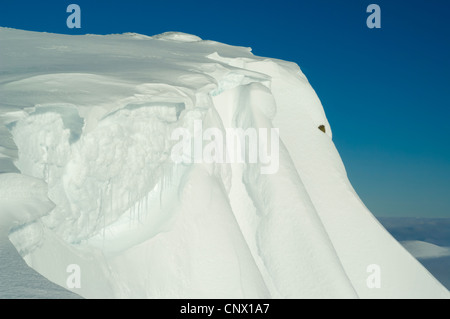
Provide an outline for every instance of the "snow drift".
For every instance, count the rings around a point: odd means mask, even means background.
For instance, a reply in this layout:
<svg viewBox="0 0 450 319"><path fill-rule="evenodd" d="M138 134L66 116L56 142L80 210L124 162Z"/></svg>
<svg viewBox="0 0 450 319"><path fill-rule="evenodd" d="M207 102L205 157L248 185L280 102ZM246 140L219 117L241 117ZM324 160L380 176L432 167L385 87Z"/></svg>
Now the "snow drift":
<svg viewBox="0 0 450 319"><path fill-rule="evenodd" d="M16 213L9 237L28 265L52 281L66 288L67 265L77 264L81 272L81 285L72 291L87 298L372 298L449 298L449 292L423 268L375 219L360 200L347 179L345 169L332 140L332 132L319 99L296 63L254 56L249 48L231 46L180 33L167 33L152 37L135 34L71 36L30 32L0 28L0 174L0 213L6 217ZM195 120L202 120L203 126L224 131L228 128L279 129L278 170L272 174L261 174L261 163L174 163L169 156L175 143L171 138L172 130L182 127L191 131ZM371 287L367 282L371 265L379 266L381 287ZM23 193L18 201L10 202L10 184Z"/></svg>

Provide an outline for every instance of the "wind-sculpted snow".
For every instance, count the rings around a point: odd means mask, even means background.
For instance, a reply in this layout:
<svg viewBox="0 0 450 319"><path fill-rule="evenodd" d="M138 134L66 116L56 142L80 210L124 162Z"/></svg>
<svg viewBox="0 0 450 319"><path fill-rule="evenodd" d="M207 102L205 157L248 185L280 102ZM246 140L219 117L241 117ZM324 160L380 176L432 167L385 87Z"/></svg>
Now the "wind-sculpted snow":
<svg viewBox="0 0 450 319"><path fill-rule="evenodd" d="M1 175L0 184L1 199L0 197L1 213L0 217L2 229L8 230L14 227L33 222L44 215L55 206L48 198L47 193L47 185L42 180L24 175L11 173Z"/></svg>
<svg viewBox="0 0 450 319"><path fill-rule="evenodd" d="M0 28L0 173L1 215L15 221L8 237L29 265L50 280L84 297L129 298L319 298L448 297L448 292L378 224L361 202L347 179L345 169L333 144L331 130L320 101L297 64L254 56L249 48L234 47L182 33L171 32L151 37L137 34L68 36L36 33ZM225 138L230 131L257 143L235 144L244 157L226 157L230 140ZM381 270L381 287L369 287L367 268L375 263ZM67 287L68 265L77 265L81 271L81 285ZM7 201L10 186L21 190L20 200ZM188 140L178 141L175 137L190 136ZM204 156L213 154L214 162ZM7 225L4 217L0 225Z"/></svg>

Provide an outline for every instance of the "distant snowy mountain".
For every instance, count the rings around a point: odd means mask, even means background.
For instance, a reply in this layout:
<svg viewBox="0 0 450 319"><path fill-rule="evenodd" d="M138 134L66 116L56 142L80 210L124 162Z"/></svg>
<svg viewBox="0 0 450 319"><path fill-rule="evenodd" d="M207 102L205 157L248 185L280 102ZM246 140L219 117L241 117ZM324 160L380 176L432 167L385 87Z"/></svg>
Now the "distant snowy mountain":
<svg viewBox="0 0 450 319"><path fill-rule="evenodd" d="M450 289L450 255L447 254L450 248L450 218L433 218L379 217L380 222L393 236L397 240L416 258L430 271L432 275L436 277L447 289Z"/></svg>
<svg viewBox="0 0 450 319"><path fill-rule="evenodd" d="M171 32L151 37L137 34L68 36L0 28L0 174L0 226L29 266L51 281L87 298L449 298L449 292L381 226L360 200L347 178L346 171L332 140L332 132L319 99L296 63L254 56L249 48L230 46L183 33ZM229 132L246 135L230 149ZM243 161L228 158L229 151L245 155ZM72 276L79 274L79 285L70 286ZM173 136L184 137L181 144Z"/></svg>
<svg viewBox="0 0 450 319"><path fill-rule="evenodd" d="M422 259L428 259L444 257L450 256L450 247L441 247L430 243L419 241L405 241L401 243L404 248L408 250L415 258Z"/></svg>

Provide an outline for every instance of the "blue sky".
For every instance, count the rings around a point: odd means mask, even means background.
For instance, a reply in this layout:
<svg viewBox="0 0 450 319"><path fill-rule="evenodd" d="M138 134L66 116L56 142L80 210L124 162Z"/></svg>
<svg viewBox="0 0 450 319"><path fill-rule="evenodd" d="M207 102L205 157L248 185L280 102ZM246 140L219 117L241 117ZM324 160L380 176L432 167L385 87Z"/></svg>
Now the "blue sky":
<svg viewBox="0 0 450 319"><path fill-rule="evenodd" d="M3 1L0 5L0 26L30 30L72 34L94 33L99 34L135 32L151 35L169 31L180 31L195 34L203 38L235 45L250 46L256 55L280 58L298 63L319 95L333 130L334 141L346 166L349 177L359 195L371 211L378 216L450 217L450 133L448 126L450 115L450 22L448 18L450 2L445 0L397 0L393 1L333 0L221 1L158 1L55 0L51 1ZM82 29L68 29L66 25L66 7L71 3L80 4ZM381 29L369 29L366 25L366 7L374 2L381 7Z"/></svg>

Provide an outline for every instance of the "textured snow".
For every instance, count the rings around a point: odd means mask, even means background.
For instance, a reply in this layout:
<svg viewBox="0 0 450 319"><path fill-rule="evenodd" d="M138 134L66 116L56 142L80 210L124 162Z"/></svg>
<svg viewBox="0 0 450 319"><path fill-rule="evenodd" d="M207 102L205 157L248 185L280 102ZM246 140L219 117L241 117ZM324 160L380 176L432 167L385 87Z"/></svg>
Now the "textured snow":
<svg viewBox="0 0 450 319"><path fill-rule="evenodd" d="M53 282L66 288L67 265L78 264L82 272L81 287L71 290L84 297L94 298L449 298L449 292L381 226L363 204L349 182L342 162L332 140L332 132L319 99L298 66L290 62L254 56L249 48L235 47L181 33L171 32L151 37L137 34L98 36L71 36L30 32L0 28L0 165L0 225L9 230L9 238L28 265ZM279 171L261 175L262 164L214 163L176 164L170 161L171 131L180 127L192 130L195 120L201 120L205 128L279 129ZM382 287L374 289L367 286L367 267L373 264L381 266ZM325 134L317 128L325 126Z"/></svg>
<svg viewBox="0 0 450 319"><path fill-rule="evenodd" d="M79 296L49 281L27 265L18 252L8 239L8 234L10 229L21 227L36 220L50 211L55 205L47 198L47 187L46 183L38 179L19 174L8 173L1 175L0 182L0 292L0 298L80 298Z"/></svg>

